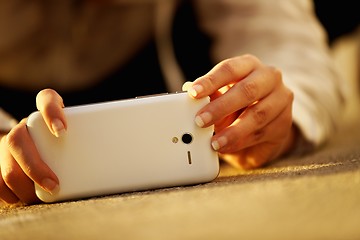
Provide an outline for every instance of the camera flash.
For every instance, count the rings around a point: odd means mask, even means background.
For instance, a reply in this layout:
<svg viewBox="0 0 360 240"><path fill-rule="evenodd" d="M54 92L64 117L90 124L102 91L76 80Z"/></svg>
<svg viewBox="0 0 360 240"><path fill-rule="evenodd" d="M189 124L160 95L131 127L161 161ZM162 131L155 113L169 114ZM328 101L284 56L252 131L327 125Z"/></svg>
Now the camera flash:
<svg viewBox="0 0 360 240"><path fill-rule="evenodd" d="M178 138L177 137L173 137L172 140L173 143L177 143L178 142Z"/></svg>

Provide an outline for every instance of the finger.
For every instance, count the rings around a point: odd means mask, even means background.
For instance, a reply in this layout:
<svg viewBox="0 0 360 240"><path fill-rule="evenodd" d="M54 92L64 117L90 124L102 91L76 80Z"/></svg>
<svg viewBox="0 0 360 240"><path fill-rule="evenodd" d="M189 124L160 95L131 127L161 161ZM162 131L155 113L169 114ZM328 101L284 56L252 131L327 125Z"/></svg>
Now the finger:
<svg viewBox="0 0 360 240"><path fill-rule="evenodd" d="M50 131L57 137L61 136L65 132L67 127L66 119L63 110L64 105L63 100L59 94L55 91L51 89L44 89L37 94L36 101L37 108L41 113Z"/></svg>
<svg viewBox="0 0 360 240"><path fill-rule="evenodd" d="M292 107L293 95L291 91L287 90L277 91L267 97L267 98L248 108L236 119L232 125L213 136L212 143L213 148L222 152L235 152L253 145L259 144L260 142L269 141L269 140L279 138L278 135L292 123L292 113L291 115Z"/></svg>
<svg viewBox="0 0 360 240"><path fill-rule="evenodd" d="M7 153L3 155L4 157L1 162L1 175L3 182L8 188L4 188L5 201L9 203L15 203L19 200L24 203L34 203L40 200L36 197L33 181L27 177L16 162L8 151L5 152Z"/></svg>
<svg viewBox="0 0 360 240"><path fill-rule="evenodd" d="M4 202L8 204L14 204L20 202L19 198L9 189L1 177L0 182L0 201Z"/></svg>
<svg viewBox="0 0 360 240"><path fill-rule="evenodd" d="M261 130L263 132L262 136L273 136L269 138L259 139L248 146L239 147L241 146L237 145L233 150L230 146L229 149L222 149L219 153L220 158L224 160L233 166L237 168L248 169L252 169L260 167L275 159L280 156L283 150L292 143L289 141L292 141L291 136L293 134L292 127L291 113L288 114L289 110L286 109L278 118ZM240 150L236 151L237 148L240 148ZM291 106L287 107L291 110ZM248 141L251 141L250 137ZM244 142L248 142L245 139Z"/></svg>
<svg viewBox="0 0 360 240"><path fill-rule="evenodd" d="M270 67L262 67L261 70L254 71L245 79L235 84L224 94L201 109L197 114L198 121L200 127L206 127L218 121L224 117L240 109L242 109L267 96L274 91L274 89L282 85L280 70Z"/></svg>
<svg viewBox="0 0 360 240"><path fill-rule="evenodd" d="M272 157L279 147L273 143L265 142L253 147L247 148L240 151L234 154L224 153L219 153L220 158L236 168L245 169L245 170L254 169L258 168L275 159Z"/></svg>
<svg viewBox="0 0 360 240"><path fill-rule="evenodd" d="M24 173L33 181L37 183L46 191L50 193L54 193L58 191L59 187L59 181L54 172L42 161L34 143L31 138L26 128L25 120L22 120L18 125L13 128L11 132L7 136L6 143L10 152L13 157L17 162L21 168Z"/></svg>
<svg viewBox="0 0 360 240"><path fill-rule="evenodd" d="M20 201L19 199L11 190L7 185L3 179L2 175L1 173L0 178L0 200L9 204L14 204ZM0 170L2 174L1 168L0 169Z"/></svg>
<svg viewBox="0 0 360 240"><path fill-rule="evenodd" d="M260 61L255 57L251 55L243 55L238 57L227 59L219 63L206 74L200 77L193 82L191 86L187 86L187 90L192 97L197 98L201 98L212 94L219 89L227 85L232 84L241 80L251 73L256 67L256 66L260 65Z"/></svg>
<svg viewBox="0 0 360 240"><path fill-rule="evenodd" d="M240 110L232 114L230 114L223 118L219 121L215 122L215 129L214 127L215 132L218 132L232 124L238 117L242 111L243 110ZM224 87L222 90L217 91L211 95L210 96L211 101L213 101L218 98L222 96L224 93L224 92L228 91L228 89ZM195 118L195 123L197 120L197 118Z"/></svg>
<svg viewBox="0 0 360 240"><path fill-rule="evenodd" d="M279 129L283 131L277 131L273 134L274 138L254 146L247 149L246 157L245 159L248 165L252 168L257 168L266 164L278 158L285 153L291 148L294 143L294 138L296 133L291 121L286 120L286 114L283 114L277 123L271 123L267 128L272 130ZM281 128L278 126L281 125Z"/></svg>
<svg viewBox="0 0 360 240"><path fill-rule="evenodd" d="M279 145L283 142L290 130L292 125L291 108L289 105L276 119L261 129L255 131L248 135L243 139L236 140L228 144L220 150L218 151L221 152L233 153L246 148L255 147L265 142L270 143L275 143Z"/></svg>
<svg viewBox="0 0 360 240"><path fill-rule="evenodd" d="M19 202L19 198L15 195L7 185L4 180L3 178L4 172L2 167L1 169L1 165L3 165L4 159L5 159L8 157L9 153L6 146L5 141L5 137L2 137L0 141L0 199L5 202L9 204L13 204Z"/></svg>

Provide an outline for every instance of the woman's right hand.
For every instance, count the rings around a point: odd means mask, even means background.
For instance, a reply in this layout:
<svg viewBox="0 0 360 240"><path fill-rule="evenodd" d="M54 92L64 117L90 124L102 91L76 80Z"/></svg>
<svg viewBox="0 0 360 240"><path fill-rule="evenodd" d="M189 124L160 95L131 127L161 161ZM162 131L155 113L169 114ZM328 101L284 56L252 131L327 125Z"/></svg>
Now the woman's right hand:
<svg viewBox="0 0 360 240"><path fill-rule="evenodd" d="M34 183L36 183L45 190L50 193L56 193L59 189L59 180L55 174L42 160L30 136L26 126L26 117L7 134L0 136L0 200L6 203L11 204L21 202L26 204L30 204L40 202L35 193L35 188ZM36 101L37 108L41 113L47 125L50 132L54 135L58 137L65 131L67 126L63 110L63 101L60 95L55 91L51 89L44 89L37 94Z"/></svg>

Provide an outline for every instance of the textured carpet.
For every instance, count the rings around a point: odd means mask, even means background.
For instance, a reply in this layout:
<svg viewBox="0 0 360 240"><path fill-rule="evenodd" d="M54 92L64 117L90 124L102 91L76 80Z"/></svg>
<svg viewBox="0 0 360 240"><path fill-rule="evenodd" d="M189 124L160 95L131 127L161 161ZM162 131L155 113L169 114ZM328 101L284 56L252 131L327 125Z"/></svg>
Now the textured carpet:
<svg viewBox="0 0 360 240"><path fill-rule="evenodd" d="M33 239L293 239L342 239L360 239L360 133L359 120L354 120L339 131L326 146L307 156L286 158L273 163L267 167L251 171L241 171L222 164L219 177L210 183L192 186L171 188L115 195L61 203L11 207L0 207L0 240Z"/></svg>

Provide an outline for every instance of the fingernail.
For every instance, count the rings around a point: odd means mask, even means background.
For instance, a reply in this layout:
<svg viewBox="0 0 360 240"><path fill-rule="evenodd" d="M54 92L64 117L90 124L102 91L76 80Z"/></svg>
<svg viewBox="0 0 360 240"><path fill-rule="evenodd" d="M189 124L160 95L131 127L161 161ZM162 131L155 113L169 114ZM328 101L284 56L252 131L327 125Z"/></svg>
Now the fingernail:
<svg viewBox="0 0 360 240"><path fill-rule="evenodd" d="M189 87L190 88L192 84L192 82L189 81L185 82L182 86L182 91L188 91Z"/></svg>
<svg viewBox="0 0 360 240"><path fill-rule="evenodd" d="M227 138L224 136L217 138L217 140L212 141L211 146L212 144L213 149L216 151L223 147L227 144Z"/></svg>
<svg viewBox="0 0 360 240"><path fill-rule="evenodd" d="M41 183L42 188L46 191L53 195L54 194L56 194L59 190L59 185L53 180L49 178L45 178Z"/></svg>
<svg viewBox="0 0 360 240"><path fill-rule="evenodd" d="M203 127L204 125L208 123L212 120L212 116L211 113L207 112L205 112L195 117L195 122L199 127Z"/></svg>
<svg viewBox="0 0 360 240"><path fill-rule="evenodd" d="M200 85L194 85L191 87L189 87L188 92L192 97L196 97L197 96L203 91L203 87Z"/></svg>
<svg viewBox="0 0 360 240"><path fill-rule="evenodd" d="M65 129L64 125L60 119L54 119L52 122L52 128L54 132L54 134L56 137L60 137L65 133Z"/></svg>

